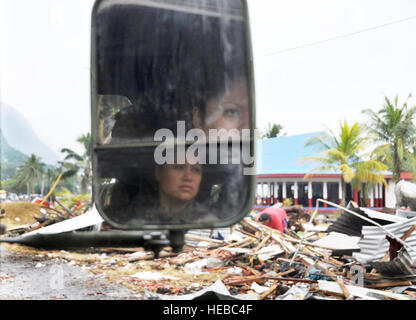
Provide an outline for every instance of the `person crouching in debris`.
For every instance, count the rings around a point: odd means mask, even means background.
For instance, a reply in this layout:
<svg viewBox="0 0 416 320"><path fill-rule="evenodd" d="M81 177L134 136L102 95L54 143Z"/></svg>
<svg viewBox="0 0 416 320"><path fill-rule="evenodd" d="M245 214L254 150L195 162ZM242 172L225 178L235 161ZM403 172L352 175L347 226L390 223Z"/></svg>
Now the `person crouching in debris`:
<svg viewBox="0 0 416 320"><path fill-rule="evenodd" d="M285 228L287 227L287 215L285 210L281 208L279 208L271 207L266 209L259 213L255 219L257 223L258 222L266 225L283 233Z"/></svg>

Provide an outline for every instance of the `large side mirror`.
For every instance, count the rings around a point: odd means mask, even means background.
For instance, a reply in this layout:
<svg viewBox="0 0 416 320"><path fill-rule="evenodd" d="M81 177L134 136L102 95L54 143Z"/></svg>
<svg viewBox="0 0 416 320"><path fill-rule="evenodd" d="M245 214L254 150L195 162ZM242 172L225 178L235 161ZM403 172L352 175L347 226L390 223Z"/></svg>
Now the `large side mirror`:
<svg viewBox="0 0 416 320"><path fill-rule="evenodd" d="M93 172L93 195L96 206L103 218L112 225L121 229L157 230L163 229L176 230L184 229L224 227L238 222L250 211L254 202L255 180L254 157L254 138L255 118L252 61L246 0L97 0L94 6L92 24L92 110Z"/></svg>

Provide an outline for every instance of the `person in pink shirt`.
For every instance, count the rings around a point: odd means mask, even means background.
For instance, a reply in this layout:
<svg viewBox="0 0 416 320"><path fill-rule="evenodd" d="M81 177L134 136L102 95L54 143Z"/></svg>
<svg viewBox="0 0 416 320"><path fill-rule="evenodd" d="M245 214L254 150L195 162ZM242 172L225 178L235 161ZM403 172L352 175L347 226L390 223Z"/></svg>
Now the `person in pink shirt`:
<svg viewBox="0 0 416 320"><path fill-rule="evenodd" d="M285 210L281 208L271 207L269 207L259 213L255 219L257 222L262 223L274 229L278 230L283 233L285 228L287 227L287 215Z"/></svg>

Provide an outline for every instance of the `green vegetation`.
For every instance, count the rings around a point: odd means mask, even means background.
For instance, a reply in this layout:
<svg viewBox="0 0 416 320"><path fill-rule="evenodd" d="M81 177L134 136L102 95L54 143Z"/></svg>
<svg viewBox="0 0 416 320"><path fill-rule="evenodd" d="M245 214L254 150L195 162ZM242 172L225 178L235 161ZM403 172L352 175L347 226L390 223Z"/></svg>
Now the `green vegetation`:
<svg viewBox="0 0 416 320"><path fill-rule="evenodd" d="M357 123L350 125L345 121L340 123L340 129L339 134L329 130L329 133L324 133L312 138L307 141L305 146L315 145L323 151L322 155L317 157L310 157L302 158L301 161L313 161L321 164L305 176L306 179L313 175L314 172L323 170L341 171L342 201L345 205L346 183L351 183L354 188L360 189L363 183L366 184L366 189L370 184L381 183L386 184L382 171L388 170L388 166L376 159L366 158L365 150L368 145L369 140L368 136L365 136L362 127Z"/></svg>
<svg viewBox="0 0 416 320"><path fill-rule="evenodd" d="M85 152L80 155L69 149L63 147L62 152L66 154L64 161L55 166L47 165L43 163L41 158L34 154L27 156L8 145L0 131L2 146L0 169L1 174L0 178L0 187L9 193L26 194L39 194L43 196L50 190L58 177L62 173L63 175L55 191L55 195L62 193L71 194L72 200L75 199L83 201L85 197L90 197L91 171L91 138L89 133L81 136L76 140L85 147ZM72 193L78 194L73 197Z"/></svg>
<svg viewBox="0 0 416 320"><path fill-rule="evenodd" d="M76 195L72 194L70 190L62 186L56 194L60 199L61 197L60 204L62 205L66 208L70 210L73 214L78 215L83 213L86 209L90 207L91 203L91 198L92 200L91 194L78 194Z"/></svg>
<svg viewBox="0 0 416 320"><path fill-rule="evenodd" d="M0 137L1 155L0 168L1 176L1 180L7 180L12 178L16 174L17 166L21 165L26 157L23 153L15 149L9 145L7 141L4 137L0 128Z"/></svg>
<svg viewBox="0 0 416 320"><path fill-rule="evenodd" d="M22 187L23 185L27 185L27 194L31 193L31 195L35 193L34 187L36 183L40 181L44 172L45 164L41 162L40 158L33 154L24 160L22 165L18 167L16 175L16 183L18 187Z"/></svg>
<svg viewBox="0 0 416 320"><path fill-rule="evenodd" d="M400 180L400 174L404 171L411 171L416 179L416 127L414 123L416 112L416 106L408 107L409 96L406 102L400 105L398 95L392 100L385 96L385 104L378 110L366 109L361 112L370 118L364 125L357 123L350 125L345 121L340 123L340 131L336 133L330 130L307 141L305 146L314 145L320 147L323 152L320 156L304 158L300 161L310 161L319 162L319 166L311 171L305 178L312 176L317 171L326 170L341 171L342 200L345 205L346 184L351 183L352 188L359 190L364 186L364 198L367 198L367 191L370 186L377 184L387 185L382 172L388 170L392 171L394 181Z"/></svg>
<svg viewBox="0 0 416 320"><path fill-rule="evenodd" d="M68 148L64 148L60 151L66 154L64 160L61 164L64 169L64 173L63 175L65 178L77 176L80 173L80 185L81 193L88 193L91 185L92 176L91 159L92 155L91 144L91 139L90 132L79 137L76 141L83 145L84 149L83 153L79 154Z"/></svg>
<svg viewBox="0 0 416 320"><path fill-rule="evenodd" d="M263 134L263 138L274 138L279 136L280 135L286 135L286 133L282 134L281 131L283 130L283 126L275 123L272 125L269 123L267 128L265 134Z"/></svg>
<svg viewBox="0 0 416 320"><path fill-rule="evenodd" d="M397 95L392 103L386 96L384 105L380 110L376 111L369 109L363 111L370 119L370 123L366 126L368 130L374 137L374 141L384 143L373 149L373 156L388 165L393 173L393 180L396 181L400 180L400 173L405 168L413 168L415 162L414 151L416 128L413 122L416 114L416 106L408 107L407 102L400 106L398 102L398 97ZM409 94L408 100L411 96Z"/></svg>

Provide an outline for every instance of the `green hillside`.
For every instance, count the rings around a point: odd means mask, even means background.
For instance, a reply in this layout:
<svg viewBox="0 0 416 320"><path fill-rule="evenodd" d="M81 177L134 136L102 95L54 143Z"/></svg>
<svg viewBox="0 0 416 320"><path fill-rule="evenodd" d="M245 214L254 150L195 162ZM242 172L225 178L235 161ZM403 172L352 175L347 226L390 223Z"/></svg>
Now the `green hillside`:
<svg viewBox="0 0 416 320"><path fill-rule="evenodd" d="M9 179L13 176L15 172L17 167L22 164L23 160L28 157L26 155L10 146L5 138L2 133L0 128L0 148L1 154L0 152L1 158L1 179L4 180Z"/></svg>

